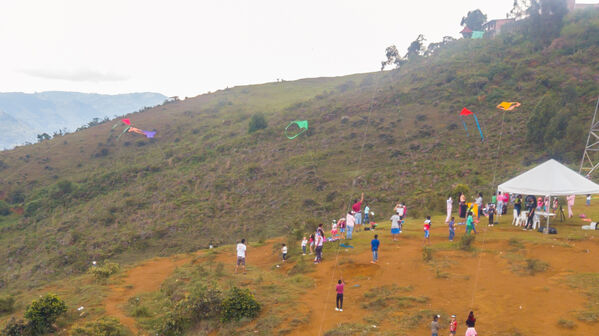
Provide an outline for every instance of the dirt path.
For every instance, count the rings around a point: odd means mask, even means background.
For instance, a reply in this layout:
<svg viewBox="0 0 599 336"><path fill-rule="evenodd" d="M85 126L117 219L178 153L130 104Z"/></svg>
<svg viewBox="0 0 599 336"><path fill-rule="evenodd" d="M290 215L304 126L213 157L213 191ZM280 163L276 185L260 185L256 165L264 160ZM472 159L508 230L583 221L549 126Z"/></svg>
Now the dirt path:
<svg viewBox="0 0 599 336"><path fill-rule="evenodd" d="M167 277L171 275L176 268L192 260L193 256L189 255L177 255L172 257L156 258L147 261L127 271L122 284L110 286L110 295L105 299L104 304L106 314L116 318L135 335L139 335L140 331L137 327L134 319L126 314L123 307L131 297L142 293L156 291Z"/></svg>

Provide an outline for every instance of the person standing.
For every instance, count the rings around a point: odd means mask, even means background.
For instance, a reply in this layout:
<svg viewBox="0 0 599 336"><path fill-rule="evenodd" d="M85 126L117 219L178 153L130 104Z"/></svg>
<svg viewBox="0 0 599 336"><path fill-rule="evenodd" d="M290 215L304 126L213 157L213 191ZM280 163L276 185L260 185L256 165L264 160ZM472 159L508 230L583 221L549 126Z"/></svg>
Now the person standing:
<svg viewBox="0 0 599 336"><path fill-rule="evenodd" d="M462 224L465 223L466 218L467 214L466 209L467 211L466 198L463 192L460 192L459 195L459 217L464 221L460 223Z"/></svg>
<svg viewBox="0 0 599 336"><path fill-rule="evenodd" d="M423 226L424 234L424 243L428 243L430 246L430 235L431 221L430 216L427 216Z"/></svg>
<svg viewBox="0 0 599 336"><path fill-rule="evenodd" d="M401 222L400 216L396 213L390 218L391 222L391 233L393 241L397 241L397 238L400 232L400 220Z"/></svg>
<svg viewBox="0 0 599 336"><path fill-rule="evenodd" d="M481 217L483 206L482 208L483 202L483 195L480 191L478 195L478 196L475 200L476 205L477 203L477 220L480 220L480 215Z"/></svg>
<svg viewBox="0 0 599 336"><path fill-rule="evenodd" d="M243 271L244 275L246 272L246 252L247 248L245 244L245 239L242 239L240 243L237 244L237 262L235 270L235 273L237 273L238 268L241 264Z"/></svg>
<svg viewBox="0 0 599 336"><path fill-rule="evenodd" d="M346 218L340 218L338 221L338 226L340 234L340 238L343 239L345 239L346 225Z"/></svg>
<svg viewBox="0 0 599 336"><path fill-rule="evenodd" d="M465 323L466 323L467 327L467 332L466 330L465 336L477 336L477 333L475 329L476 318L475 318L473 313L472 310L469 314L468 318Z"/></svg>
<svg viewBox="0 0 599 336"><path fill-rule="evenodd" d="M307 246L308 242L307 238L304 236L302 241L301 244L302 252L303 250L303 255L306 255Z"/></svg>
<svg viewBox="0 0 599 336"><path fill-rule="evenodd" d="M315 253L316 255L314 261L315 264L317 264L321 262L322 258L322 253L324 241L324 236L319 233L321 232L317 232L316 235L316 243L315 241L316 249Z"/></svg>
<svg viewBox="0 0 599 336"><path fill-rule="evenodd" d="M452 319L449 326L450 330L450 336L455 336L457 331L457 324L456 315L452 315L451 317Z"/></svg>
<svg viewBox="0 0 599 336"><path fill-rule="evenodd" d="M533 221L535 217L536 208L534 205L529 207L529 211L527 217L527 222L525 227L524 230L532 230L533 226Z"/></svg>
<svg viewBox="0 0 599 336"><path fill-rule="evenodd" d="M476 232L474 225L473 217L473 213L470 211L468 214L467 220L466 223L466 234L470 234L471 231L474 231L475 234Z"/></svg>
<svg viewBox="0 0 599 336"><path fill-rule="evenodd" d="M448 224L449 230L449 241L453 241L453 239L455 235L455 221L454 217L451 217L451 219Z"/></svg>
<svg viewBox="0 0 599 336"><path fill-rule="evenodd" d="M591 194L588 194L586 198L586 205L589 206L591 205Z"/></svg>
<svg viewBox="0 0 599 336"><path fill-rule="evenodd" d="M338 279L338 283L336 286L336 294L337 292L336 299L336 306L335 310L338 311L342 312L344 310L342 309L343 303L344 283L341 278L339 281Z"/></svg>
<svg viewBox="0 0 599 336"><path fill-rule="evenodd" d="M438 321L439 315L435 315L433 316L433 320L431 323L431 332L432 336L438 336L440 326Z"/></svg>
<svg viewBox="0 0 599 336"><path fill-rule="evenodd" d="M514 213L513 211L514 218L512 224L515 225L518 223L518 217L520 216L522 207L522 197L523 196L519 195L516 198L515 202L514 200Z"/></svg>
<svg viewBox="0 0 599 336"><path fill-rule="evenodd" d="M378 261L378 253L380 242L378 239L378 235L376 234L375 233L374 238L371 242L371 246L373 257L373 261L372 259L371 263L377 263Z"/></svg>
<svg viewBox="0 0 599 336"><path fill-rule="evenodd" d="M370 222L369 213L370 215L370 209L368 205L366 205L364 209L364 222L363 220L364 225L368 225Z"/></svg>
<svg viewBox="0 0 599 336"><path fill-rule="evenodd" d="M504 198L501 192L498 192L497 201L497 216L500 218L503 212L504 202Z"/></svg>
<svg viewBox="0 0 599 336"><path fill-rule="evenodd" d="M345 223L347 232L346 235L346 239L351 240L354 229L355 223L355 218L351 211L347 214Z"/></svg>
<svg viewBox="0 0 599 336"><path fill-rule="evenodd" d="M450 217L451 219L452 207L452 203L453 201L451 195L448 195L448 198L446 202L447 212L446 223L449 223Z"/></svg>
<svg viewBox="0 0 599 336"><path fill-rule="evenodd" d="M355 221L355 225L358 225L357 229L359 229L359 225L363 224L362 223L361 209L362 203L364 199L364 193L362 193L359 202L358 199L354 200L354 204L352 206L352 210L354 213Z"/></svg>
<svg viewBox="0 0 599 336"><path fill-rule="evenodd" d="M286 259L287 259L287 255L288 249L286 245L287 244L282 244L281 252L282 258L282 263L285 263Z"/></svg>
<svg viewBox="0 0 599 336"><path fill-rule="evenodd" d="M573 213L572 208L574 206L575 200L575 195L570 195L568 196L567 197L568 214L568 218L572 218L573 217Z"/></svg>

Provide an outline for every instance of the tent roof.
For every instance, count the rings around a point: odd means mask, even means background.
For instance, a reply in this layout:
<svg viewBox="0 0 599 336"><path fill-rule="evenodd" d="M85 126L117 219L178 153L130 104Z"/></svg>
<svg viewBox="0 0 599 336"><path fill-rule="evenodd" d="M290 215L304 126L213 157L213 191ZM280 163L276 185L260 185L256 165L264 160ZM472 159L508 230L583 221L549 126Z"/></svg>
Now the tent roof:
<svg viewBox="0 0 599 336"><path fill-rule="evenodd" d="M546 195L556 196L588 194L599 194L599 185L586 178L555 160L551 159L528 171L503 183L498 186L498 191L521 194Z"/></svg>

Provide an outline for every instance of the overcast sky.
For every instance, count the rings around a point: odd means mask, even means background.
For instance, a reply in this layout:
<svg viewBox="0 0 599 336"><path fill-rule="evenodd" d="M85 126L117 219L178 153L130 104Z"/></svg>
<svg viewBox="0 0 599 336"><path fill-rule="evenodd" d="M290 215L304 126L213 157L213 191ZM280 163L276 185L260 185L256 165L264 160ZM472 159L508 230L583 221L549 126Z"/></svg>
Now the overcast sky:
<svg viewBox="0 0 599 336"><path fill-rule="evenodd" d="M15 91L29 92L55 90L107 93L150 91L186 97L237 85L270 82L280 78L290 80L309 77L334 76L378 70L386 47L395 43L402 54L419 33L424 34L428 43L438 41L445 35L459 36L461 18L470 10L479 8L491 18L504 18L514 0L436 0L432 1L368 0L298 0L194 1L60 0L18 1L0 0L0 92Z"/></svg>

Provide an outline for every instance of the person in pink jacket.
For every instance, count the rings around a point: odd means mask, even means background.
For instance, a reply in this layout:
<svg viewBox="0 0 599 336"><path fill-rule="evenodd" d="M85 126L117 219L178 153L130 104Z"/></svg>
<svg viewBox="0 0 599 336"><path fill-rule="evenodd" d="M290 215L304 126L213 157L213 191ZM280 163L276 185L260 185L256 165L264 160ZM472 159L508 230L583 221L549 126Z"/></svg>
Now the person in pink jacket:
<svg viewBox="0 0 599 336"><path fill-rule="evenodd" d="M575 195L571 195L567 196L568 214L568 218L572 218L573 216L572 208L574 205L575 199Z"/></svg>

